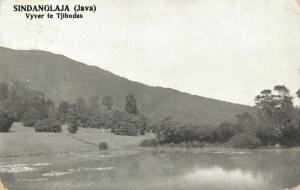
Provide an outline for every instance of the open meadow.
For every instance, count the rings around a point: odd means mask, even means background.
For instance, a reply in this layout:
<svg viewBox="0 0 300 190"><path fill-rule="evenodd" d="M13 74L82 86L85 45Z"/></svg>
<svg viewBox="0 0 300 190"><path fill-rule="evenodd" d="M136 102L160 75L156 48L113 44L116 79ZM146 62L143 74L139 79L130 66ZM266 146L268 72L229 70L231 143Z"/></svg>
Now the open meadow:
<svg viewBox="0 0 300 190"><path fill-rule="evenodd" d="M136 150L139 146L140 142L144 139L149 138L153 138L155 134L149 134L149 133L144 136L121 136L115 135L108 130L102 129L90 129L80 128L77 134L70 134L64 126L61 133L42 133L34 132L34 128L28 127L24 127L19 123L15 123L11 129L9 133L0 133L0 158L11 157L21 157L28 156L67 153L90 152L94 151L98 152L98 146L100 142L105 142L108 144L110 151L119 150Z"/></svg>

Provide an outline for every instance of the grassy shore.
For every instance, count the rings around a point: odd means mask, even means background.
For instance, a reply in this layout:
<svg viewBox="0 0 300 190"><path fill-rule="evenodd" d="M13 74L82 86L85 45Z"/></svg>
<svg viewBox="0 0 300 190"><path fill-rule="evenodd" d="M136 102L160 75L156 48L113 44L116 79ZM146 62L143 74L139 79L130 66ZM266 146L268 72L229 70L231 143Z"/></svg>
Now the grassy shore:
<svg viewBox="0 0 300 190"><path fill-rule="evenodd" d="M53 154L66 153L70 153L91 152L98 151L98 146L100 142L107 142L110 151L134 151L144 149L139 146L142 140L147 139L154 138L155 134L147 134L144 136L138 136L134 137L130 136L123 136L115 135L108 130L98 129L90 129L80 128L76 134L70 134L65 127L61 133L51 133L35 132L34 128L24 127L19 123L15 123L9 133L0 133L0 157L16 157L29 156ZM177 146L176 147L160 146L153 149L156 151L167 151L200 152L204 152L209 153L213 152L224 153L238 152L251 151L246 149L240 149L232 148L221 145L211 145L207 144L202 148L189 148ZM257 151L282 151L288 149L276 148L265 148L254 149ZM300 151L300 147L294 147L287 150Z"/></svg>
<svg viewBox="0 0 300 190"><path fill-rule="evenodd" d="M15 123L8 133L0 133L0 157L8 157L45 154L65 153L76 152L85 152L98 151L98 144L101 142L106 142L108 145L110 150L136 150L139 146L140 143L143 139L152 138L155 136L152 134L147 134L144 136L130 137L132 136L120 136L112 134L109 130L94 129L90 129L80 128L76 134L70 134L65 127L61 133L39 133L34 131L34 128L24 127L19 123Z"/></svg>

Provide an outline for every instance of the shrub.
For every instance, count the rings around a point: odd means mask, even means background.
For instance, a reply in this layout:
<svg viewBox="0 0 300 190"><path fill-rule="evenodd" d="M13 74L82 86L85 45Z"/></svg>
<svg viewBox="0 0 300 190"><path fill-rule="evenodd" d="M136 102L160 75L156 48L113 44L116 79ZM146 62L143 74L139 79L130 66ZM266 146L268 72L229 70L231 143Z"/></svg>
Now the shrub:
<svg viewBox="0 0 300 190"><path fill-rule="evenodd" d="M26 127L34 127L35 123L37 122L35 121L26 121L28 122L23 122L23 126Z"/></svg>
<svg viewBox="0 0 300 190"><path fill-rule="evenodd" d="M170 117L168 117L161 121L161 122L157 132L157 138L159 142L159 143L163 144L172 143L181 143L184 139L182 138L183 134L182 128L183 129L184 127L180 123L174 120Z"/></svg>
<svg viewBox="0 0 300 190"><path fill-rule="evenodd" d="M140 129L140 135L145 135L145 129L141 128L143 129Z"/></svg>
<svg viewBox="0 0 300 190"><path fill-rule="evenodd" d="M118 135L125 135L134 136L141 135L145 135L148 125L148 121L146 117L144 115L140 114L136 114L136 115L125 112L115 111L112 116L111 128L111 132L112 132Z"/></svg>
<svg viewBox="0 0 300 190"><path fill-rule="evenodd" d="M217 137L218 141L222 143L227 142L230 138L234 136L235 132L234 130L235 126L233 124L227 123L222 123L216 130Z"/></svg>
<svg viewBox="0 0 300 190"><path fill-rule="evenodd" d="M34 128L35 126L35 131L38 132L61 132L62 129L61 124L58 120L54 119L42 119L44 120L40 120L35 123Z"/></svg>
<svg viewBox="0 0 300 190"><path fill-rule="evenodd" d="M168 117L162 121L159 126L157 132L157 137L158 141L162 144L175 143L179 144L182 143L187 143L192 141L207 142L211 142L214 138L212 134L213 129L214 130L213 126L195 126L190 124L179 122L169 117Z"/></svg>
<svg viewBox="0 0 300 190"><path fill-rule="evenodd" d="M78 130L78 126L73 124L68 124L68 127L67 128L70 133L75 134L76 134L77 130Z"/></svg>
<svg viewBox="0 0 300 190"><path fill-rule="evenodd" d="M140 146L145 147L157 147L158 146L158 142L157 139L144 139L140 144Z"/></svg>
<svg viewBox="0 0 300 190"><path fill-rule="evenodd" d="M199 148L200 146L200 148L204 147L204 142L194 141L196 140L190 142L187 144L191 147L195 148Z"/></svg>
<svg viewBox="0 0 300 190"><path fill-rule="evenodd" d="M263 126L258 126L256 130L256 135L260 140L262 145L265 146L270 145L274 145L278 143L279 143L281 135L281 131L277 128L274 127L270 125L267 125Z"/></svg>
<svg viewBox="0 0 300 190"><path fill-rule="evenodd" d="M254 133L249 132L245 133L247 132L243 133L240 133L234 136L230 139L230 144L237 148L257 148L261 146L261 141L256 137Z"/></svg>
<svg viewBox="0 0 300 190"><path fill-rule="evenodd" d="M102 112L101 117L98 121L101 126L99 127L107 129L111 128L113 124L112 124L113 122L111 114L108 112L104 112L106 113L103 113Z"/></svg>
<svg viewBox="0 0 300 190"><path fill-rule="evenodd" d="M151 124L153 125L148 125L147 128L146 132L147 131L148 132L157 133L157 127L158 129L157 125Z"/></svg>
<svg viewBox="0 0 300 190"><path fill-rule="evenodd" d="M99 150L108 150L108 148L109 148L107 143L105 142L100 142L99 145Z"/></svg>
<svg viewBox="0 0 300 190"><path fill-rule="evenodd" d="M138 130L138 129L135 125L135 124L128 122L120 122L120 124L119 122L115 128L114 126L113 132L117 135L124 135L133 136L137 136L139 131Z"/></svg>
<svg viewBox="0 0 300 190"><path fill-rule="evenodd" d="M122 112L117 110L114 110L112 114L112 126L114 126L120 122L121 122L123 118L122 117Z"/></svg>
<svg viewBox="0 0 300 190"><path fill-rule="evenodd" d="M101 121L102 123L101 116L99 115L94 113L90 113L86 123L87 123L87 127L92 128L101 128Z"/></svg>
<svg viewBox="0 0 300 190"><path fill-rule="evenodd" d="M12 125L14 121L14 117L11 113L2 111L0 113L0 132L8 132Z"/></svg>

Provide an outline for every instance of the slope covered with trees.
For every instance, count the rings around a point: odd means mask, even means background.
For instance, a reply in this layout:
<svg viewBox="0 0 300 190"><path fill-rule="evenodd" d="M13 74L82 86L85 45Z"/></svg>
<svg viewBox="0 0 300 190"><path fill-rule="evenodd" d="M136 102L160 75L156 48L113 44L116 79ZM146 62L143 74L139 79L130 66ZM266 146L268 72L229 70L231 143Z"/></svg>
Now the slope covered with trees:
<svg viewBox="0 0 300 190"><path fill-rule="evenodd" d="M233 121L236 114L244 112L252 112L253 108L248 106L240 105L212 99L188 94L171 89L147 86L140 83L134 82L118 76L94 66L88 66L61 55L58 55L43 51L29 50L14 50L0 47L0 80L9 83L15 80L20 81L27 81L33 89L44 93L49 98L58 103L63 101L74 102L80 96L87 100L91 97L98 97L101 99L106 96L111 96L114 102L113 107L120 109L125 107L124 97L130 93L134 94L138 103L138 110L145 115L152 121L159 121L168 116L171 116L181 121L205 124L219 124L224 121ZM112 106L110 100L106 98L104 101L108 108Z"/></svg>

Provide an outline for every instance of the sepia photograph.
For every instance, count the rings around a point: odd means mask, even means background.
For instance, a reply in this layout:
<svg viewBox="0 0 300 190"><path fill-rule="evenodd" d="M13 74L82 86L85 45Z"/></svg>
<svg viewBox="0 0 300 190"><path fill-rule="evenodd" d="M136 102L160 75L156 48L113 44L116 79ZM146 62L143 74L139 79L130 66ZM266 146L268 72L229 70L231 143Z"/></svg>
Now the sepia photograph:
<svg viewBox="0 0 300 190"><path fill-rule="evenodd" d="M300 0L85 0L0 0L0 190L300 190Z"/></svg>

